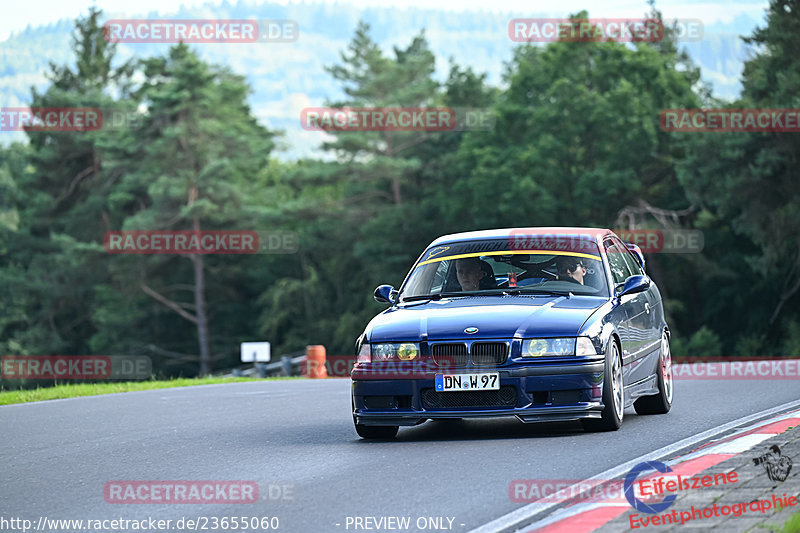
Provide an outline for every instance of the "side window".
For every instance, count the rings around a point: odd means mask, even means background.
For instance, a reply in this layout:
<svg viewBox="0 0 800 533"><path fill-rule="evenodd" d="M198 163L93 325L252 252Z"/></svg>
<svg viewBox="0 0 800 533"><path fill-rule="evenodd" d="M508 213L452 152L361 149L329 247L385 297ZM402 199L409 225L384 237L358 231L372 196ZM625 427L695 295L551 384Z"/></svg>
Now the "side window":
<svg viewBox="0 0 800 533"><path fill-rule="evenodd" d="M644 274L638 261L632 251L628 250L626 246L622 245L625 252L623 255L625 261L628 266L628 268L632 273L632 275L637 275Z"/></svg>
<svg viewBox="0 0 800 533"><path fill-rule="evenodd" d="M612 244L609 240L605 244L606 252L613 279L615 284L623 283L632 274L625 260L625 255L628 255L626 250L621 250L617 244Z"/></svg>

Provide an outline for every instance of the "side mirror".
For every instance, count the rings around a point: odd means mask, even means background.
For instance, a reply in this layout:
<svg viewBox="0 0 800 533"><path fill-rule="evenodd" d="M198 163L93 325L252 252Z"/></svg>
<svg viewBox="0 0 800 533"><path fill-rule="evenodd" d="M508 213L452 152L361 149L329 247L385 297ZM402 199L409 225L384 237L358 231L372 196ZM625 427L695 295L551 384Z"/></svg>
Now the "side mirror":
<svg viewBox="0 0 800 533"><path fill-rule="evenodd" d="M393 304L397 297L398 291L395 290L393 286L389 285L380 285L375 289L374 294L374 298L377 302L382 303L388 303Z"/></svg>
<svg viewBox="0 0 800 533"><path fill-rule="evenodd" d="M626 280L622 288L617 295L619 297L629 294L633 294L643 292L647 290L651 283L647 276L639 275L633 275Z"/></svg>
<svg viewBox="0 0 800 533"><path fill-rule="evenodd" d="M645 269L645 260L641 249L638 245L630 243L625 243L627 247L633 254L637 259L640 265L643 270Z"/></svg>

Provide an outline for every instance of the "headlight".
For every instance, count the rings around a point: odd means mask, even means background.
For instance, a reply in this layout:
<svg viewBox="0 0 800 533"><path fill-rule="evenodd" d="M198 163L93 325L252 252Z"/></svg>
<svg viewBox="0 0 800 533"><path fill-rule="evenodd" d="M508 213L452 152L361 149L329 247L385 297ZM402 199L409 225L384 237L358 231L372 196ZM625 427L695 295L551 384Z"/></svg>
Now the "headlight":
<svg viewBox="0 0 800 533"><path fill-rule="evenodd" d="M408 361L415 359L419 355L420 351L419 344L415 343L382 343L371 345L371 359L373 362L384 361L395 361L399 360Z"/></svg>
<svg viewBox="0 0 800 533"><path fill-rule="evenodd" d="M526 358L533 357L575 356L576 338L571 338L527 339L523 341L521 355Z"/></svg>

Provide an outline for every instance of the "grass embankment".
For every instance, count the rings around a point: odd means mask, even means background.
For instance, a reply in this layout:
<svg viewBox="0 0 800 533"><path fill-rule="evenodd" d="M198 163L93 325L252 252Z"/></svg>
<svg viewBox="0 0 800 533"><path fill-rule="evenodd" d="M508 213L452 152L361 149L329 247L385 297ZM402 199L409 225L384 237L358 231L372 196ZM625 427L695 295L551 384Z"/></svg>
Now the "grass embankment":
<svg viewBox="0 0 800 533"><path fill-rule="evenodd" d="M60 384L50 387L22 390L0 390L0 405L3 405L88 396L125 392L181 387L201 385L256 381L263 381L263 378L237 377L206 377L204 378L179 378L168 380L160 380L70 384ZM269 380L286 379L300 379L298 378L276 377L277 378L265 378Z"/></svg>

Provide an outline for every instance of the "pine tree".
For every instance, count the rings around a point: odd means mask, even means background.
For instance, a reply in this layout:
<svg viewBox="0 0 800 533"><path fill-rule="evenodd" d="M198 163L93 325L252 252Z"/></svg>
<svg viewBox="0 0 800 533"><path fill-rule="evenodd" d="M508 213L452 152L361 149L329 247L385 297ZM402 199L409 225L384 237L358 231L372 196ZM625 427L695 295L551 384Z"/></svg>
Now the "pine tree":
<svg viewBox="0 0 800 533"><path fill-rule="evenodd" d="M182 230L253 229L254 220L247 217L253 178L266 167L273 146L272 135L256 122L246 101L249 90L243 78L225 69L205 64L186 45L171 47L167 56L144 60L145 83L135 94L148 108L140 123L133 128L135 143L126 173L115 192L124 204L146 191L146 200L122 221L122 230ZM199 375L207 375L213 366L210 337L207 262L214 261L231 263L232 259L208 259L202 254L190 254L190 270L184 268L185 258L180 256L158 256L120 259L121 269L117 282L135 286L148 296L192 324L196 333L199 356ZM177 284L185 285L186 279L191 279L191 303L181 302L172 295Z"/></svg>

